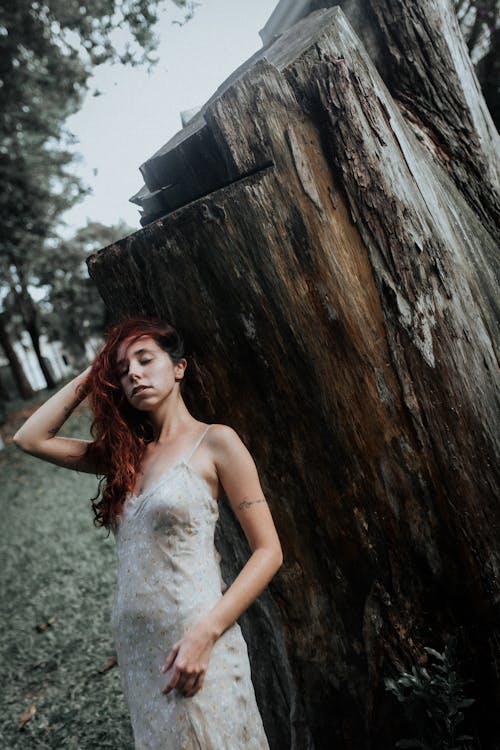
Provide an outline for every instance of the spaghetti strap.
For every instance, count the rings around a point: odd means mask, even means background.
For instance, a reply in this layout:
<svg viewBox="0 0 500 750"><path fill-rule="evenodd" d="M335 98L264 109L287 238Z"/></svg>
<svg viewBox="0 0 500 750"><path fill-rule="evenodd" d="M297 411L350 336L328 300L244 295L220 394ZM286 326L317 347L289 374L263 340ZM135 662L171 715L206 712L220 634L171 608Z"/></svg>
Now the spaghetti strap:
<svg viewBox="0 0 500 750"><path fill-rule="evenodd" d="M270 750L255 697L246 643L239 625L236 621L224 631L210 657L209 678L193 699L164 695L161 691L159 669L177 637L192 626L194 620L217 604L227 586L221 571L219 552L213 541L219 513L218 503L202 473L183 458L165 470L154 485L148 487L140 497L133 497L125 503L115 531L118 567L111 621L124 696L128 705L134 738L131 747L154 750L178 750L182 747L201 750ZM191 439L185 436L185 446L191 443L190 457L198 447L211 426L203 422L197 422L198 437L194 438L194 422L190 428Z"/></svg>
<svg viewBox="0 0 500 750"><path fill-rule="evenodd" d="M209 424L198 439L197 440L192 449L186 457L184 461L189 462L194 453L202 441L211 425Z"/></svg>

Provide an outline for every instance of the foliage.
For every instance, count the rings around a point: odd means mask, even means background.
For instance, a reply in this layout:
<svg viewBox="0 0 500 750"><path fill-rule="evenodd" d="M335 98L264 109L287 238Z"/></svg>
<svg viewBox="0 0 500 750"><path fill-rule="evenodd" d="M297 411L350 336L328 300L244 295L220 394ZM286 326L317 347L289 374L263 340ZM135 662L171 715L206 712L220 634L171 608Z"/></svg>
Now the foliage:
<svg viewBox="0 0 500 750"><path fill-rule="evenodd" d="M38 290L37 308L40 328L53 340L60 340L71 357L75 371L81 369L87 364L85 345L89 337L101 335L106 323L106 313L103 301L89 276L85 261L89 254L102 248L135 231L123 222L110 226L88 221L87 225L77 230L73 236L65 239L59 238L42 246L38 253L25 260L25 266L29 280ZM18 300L12 288L3 298L3 307L9 319L9 328L13 340L20 337L23 330L23 320L18 311Z"/></svg>
<svg viewBox="0 0 500 750"><path fill-rule="evenodd" d="M0 277L10 290L11 307L30 334L36 351L40 332L40 314L29 288L37 284L32 270L53 246L59 217L90 191L72 171L74 138L65 128L66 119L81 107L94 67L106 61L134 65L157 63L152 54L159 43L153 32L161 9L167 0L31 0L0 0L0 177L3 187L0 196ZM119 51L114 31L129 29L136 49L129 44ZM195 3L188 0L169 0L191 14ZM53 267L56 261L54 257L48 264Z"/></svg>
<svg viewBox="0 0 500 750"><path fill-rule="evenodd" d="M22 259L29 250L38 246L47 237L61 213L72 206L88 191L69 169L74 159L70 146L75 142L72 135L64 129L64 120L80 108L94 67L108 60L135 65L158 62L151 56L158 42L153 32L162 0L92 0L84 5L78 0L19 0L15 3L2 1L0 5L0 175L5 188L0 198L2 256L9 253L11 262ZM128 27L142 55L131 50L129 45L121 52L115 49L112 40L113 31ZM173 0L178 5L186 5L185 1Z"/></svg>
<svg viewBox="0 0 500 750"><path fill-rule="evenodd" d="M105 325L105 311L104 304L93 282L89 277L85 261L88 255L134 231L123 222L113 226L106 226L96 222L87 222L86 226L81 228L69 239L60 239L41 255L34 264L32 270L37 286L45 288L45 295L39 302L44 327L50 338L62 341L67 351L72 355L77 369L85 364L85 341L91 336L101 335Z"/></svg>
<svg viewBox="0 0 500 750"><path fill-rule="evenodd" d="M80 108L94 67L106 61L126 63L134 66L147 62L150 66L158 61L151 56L158 42L153 32L163 0L91 0L84 5L78 0L19 0L15 3L0 0L0 175L5 188L0 198L2 256L10 254L10 262L20 260L47 237L60 214L73 205L88 191L68 168L75 158L69 147L75 140L64 128L65 119ZM130 49L130 44L120 53L113 44L112 34L115 30L129 28L142 56ZM190 7L186 0L172 0L175 4Z"/></svg>
<svg viewBox="0 0 500 750"><path fill-rule="evenodd" d="M384 682L387 690L393 693L402 705L407 717L418 734L418 739L403 739L397 742L396 746L402 748L412 748L420 750L469 750L473 737L460 733L459 725L464 721L464 710L476 701L464 696L464 686L472 680L461 680L457 675L456 639L451 637L442 654L427 646L424 650L435 660L426 667L412 666L411 673L404 672L396 679L386 678Z"/></svg>

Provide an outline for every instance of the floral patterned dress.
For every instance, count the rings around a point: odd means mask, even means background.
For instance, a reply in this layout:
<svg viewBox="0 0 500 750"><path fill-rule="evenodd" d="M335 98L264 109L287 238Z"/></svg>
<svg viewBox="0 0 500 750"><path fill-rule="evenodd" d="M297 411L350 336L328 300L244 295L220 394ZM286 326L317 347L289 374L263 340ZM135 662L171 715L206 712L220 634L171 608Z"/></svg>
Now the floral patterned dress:
<svg viewBox="0 0 500 750"><path fill-rule="evenodd" d="M252 683L246 643L237 621L219 637L212 650L203 686L193 697L185 697L175 688L166 695L161 692L171 675L160 672L171 647L216 604L226 587L220 572L220 557L214 545L214 534L219 508L206 481L188 463L209 429L209 424L187 456L165 471L154 485L138 495L128 494L121 517L114 531L118 559L117 582L112 614L112 623L122 683L131 718L136 750L269 750Z"/></svg>

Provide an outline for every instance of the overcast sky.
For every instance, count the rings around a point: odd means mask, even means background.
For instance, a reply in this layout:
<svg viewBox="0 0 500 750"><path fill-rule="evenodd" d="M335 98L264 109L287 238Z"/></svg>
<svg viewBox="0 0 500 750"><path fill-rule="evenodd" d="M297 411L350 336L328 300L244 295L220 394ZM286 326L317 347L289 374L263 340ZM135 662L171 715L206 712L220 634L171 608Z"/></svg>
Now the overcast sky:
<svg viewBox="0 0 500 750"><path fill-rule="evenodd" d="M262 46L258 32L263 27L277 4L277 0L200 0L194 18L182 26L172 24L172 20L184 18L182 11L177 11L172 3L166 3L156 30L161 41L156 55L160 60L149 76L145 66L138 69L116 65L104 65L97 68L82 110L67 121L68 129L79 139L73 150L82 154L83 160L75 165L75 170L92 189L92 193L63 216L68 226L60 231L65 235L70 234L88 219L114 225L121 217L133 228L140 228L138 208L128 200L144 184L138 167L181 128L180 112L203 104L227 76L242 62ZM91 96L95 88L103 92L101 96Z"/></svg>

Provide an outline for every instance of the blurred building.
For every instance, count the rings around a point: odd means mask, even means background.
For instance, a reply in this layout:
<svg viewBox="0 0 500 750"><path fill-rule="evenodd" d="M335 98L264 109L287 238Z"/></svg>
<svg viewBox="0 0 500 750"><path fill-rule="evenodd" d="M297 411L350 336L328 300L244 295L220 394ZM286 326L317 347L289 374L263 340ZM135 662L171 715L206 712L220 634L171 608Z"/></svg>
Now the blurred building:
<svg viewBox="0 0 500 750"><path fill-rule="evenodd" d="M75 372L70 353L69 355L61 341L50 341L44 333L40 338L40 346L42 355L55 380L59 381L69 377ZM26 375L33 389L38 390L46 388L46 383L28 334L24 332L18 341L13 342L13 347ZM13 399L18 397L17 388L13 379L7 359L0 353L0 383L4 392ZM89 363L97 352L100 342L96 339L89 339L86 343L86 353Z"/></svg>

